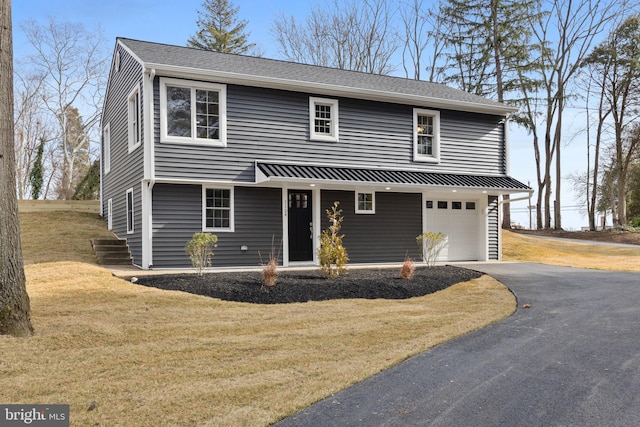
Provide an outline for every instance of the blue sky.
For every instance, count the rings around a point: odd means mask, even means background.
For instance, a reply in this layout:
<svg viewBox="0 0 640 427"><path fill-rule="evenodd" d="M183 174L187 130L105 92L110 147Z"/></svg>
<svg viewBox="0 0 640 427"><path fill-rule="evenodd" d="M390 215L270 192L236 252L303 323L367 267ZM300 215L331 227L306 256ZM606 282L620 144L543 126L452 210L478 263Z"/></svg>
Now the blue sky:
<svg viewBox="0 0 640 427"><path fill-rule="evenodd" d="M101 27L110 50L114 47L116 36L183 46L196 29L197 11L201 8L202 0L112 0L108 1L80 0L14 0L12 4L14 33L14 55L15 59L24 58L29 52L29 46L20 27L26 20L34 20L41 24L47 24L49 17L65 22L83 23L86 29L91 30ZM271 23L278 14L293 15L303 21L316 1L292 0L236 0L232 3L240 8L239 17L248 21L247 29L250 33L250 41L257 43L266 57L278 58L278 51L270 33ZM531 136L515 128L510 132L511 162L511 176L536 188L536 177ZM563 152L563 174L586 169L585 144L582 137L573 139ZM576 229L587 224L586 217L573 208L576 203L568 182L563 182L563 228ZM529 227L528 201L513 203L512 219L525 226ZM583 127L584 117L569 114L565 120L574 120L577 129ZM566 140L571 141L572 131L565 133Z"/></svg>

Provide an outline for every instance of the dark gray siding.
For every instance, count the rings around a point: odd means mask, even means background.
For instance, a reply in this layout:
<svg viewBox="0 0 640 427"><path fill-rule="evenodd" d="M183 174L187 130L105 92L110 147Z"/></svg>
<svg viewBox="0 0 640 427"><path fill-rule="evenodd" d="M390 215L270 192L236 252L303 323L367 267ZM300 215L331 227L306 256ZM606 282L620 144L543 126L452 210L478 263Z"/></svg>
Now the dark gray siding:
<svg viewBox="0 0 640 427"><path fill-rule="evenodd" d="M273 240L276 254L280 253L280 261L282 261L282 252L281 247L282 235L281 190L270 188L244 187L234 187L234 212L235 232L215 232L219 239L213 258L213 266L259 266L262 261L267 263ZM192 266L184 250L185 245L192 237L194 233L202 231L202 187L197 185L156 184L153 190L153 267L158 268L183 268ZM240 246L248 246L248 251L242 251Z"/></svg>
<svg viewBox="0 0 640 427"><path fill-rule="evenodd" d="M499 222L498 196L488 196L488 256L489 260L499 260L499 235L500 231Z"/></svg>
<svg viewBox="0 0 640 427"><path fill-rule="evenodd" d="M143 146L136 148L132 153L128 153L128 96L136 85L140 87L141 111L144 111L142 92L142 69L139 63L124 50L117 46L116 50L120 55L121 63L120 70L116 71L113 66L110 72L110 81L106 95L102 118L102 128L109 124L111 136L111 171L105 175L103 169L102 174L103 197L102 202L106 222L107 202L109 198L113 198L113 231L120 238L126 238L136 265L141 265L141 184L143 177ZM134 188L134 207L135 221L134 234L127 234L126 225L126 191L130 188ZM144 114L142 114L141 126L144 133Z"/></svg>
<svg viewBox="0 0 640 427"><path fill-rule="evenodd" d="M379 192L375 194L375 214L355 214L355 192L322 190L321 195L322 229L326 229L330 225L324 212L332 206L334 201L339 201L344 218L341 231L345 236L343 242L352 263L402 262L407 255L412 258L417 260L421 258L420 249L416 242L416 237L421 233L422 223L421 194Z"/></svg>
<svg viewBox="0 0 640 427"><path fill-rule="evenodd" d="M412 161L413 106L339 98L339 143L313 141L309 140L309 94L229 85L227 89L227 148L161 143L157 131L155 148L157 177L196 179L227 180L253 182L253 163L256 159L277 161L323 163L393 168L414 168L437 172L486 174L500 175L504 173L503 117L441 110L441 161L438 165ZM160 117L158 87L158 78L156 78L156 128Z"/></svg>

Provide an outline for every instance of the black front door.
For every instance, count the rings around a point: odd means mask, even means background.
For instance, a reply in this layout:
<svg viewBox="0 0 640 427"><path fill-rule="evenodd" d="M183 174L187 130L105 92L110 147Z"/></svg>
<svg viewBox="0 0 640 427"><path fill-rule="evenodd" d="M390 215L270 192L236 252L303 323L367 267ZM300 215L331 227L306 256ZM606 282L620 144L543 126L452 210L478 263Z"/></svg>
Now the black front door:
<svg viewBox="0 0 640 427"><path fill-rule="evenodd" d="M289 261L308 261L313 260L312 217L312 192L303 190L289 190L288 195L288 229Z"/></svg>

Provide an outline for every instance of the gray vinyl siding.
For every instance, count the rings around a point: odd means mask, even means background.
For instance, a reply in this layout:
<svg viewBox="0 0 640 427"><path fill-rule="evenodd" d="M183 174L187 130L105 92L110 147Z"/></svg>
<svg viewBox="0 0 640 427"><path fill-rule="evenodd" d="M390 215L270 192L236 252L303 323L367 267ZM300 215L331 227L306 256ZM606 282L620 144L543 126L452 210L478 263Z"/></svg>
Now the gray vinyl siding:
<svg viewBox="0 0 640 427"><path fill-rule="evenodd" d="M499 235L500 231L499 222L499 217L498 196L488 196L488 237L488 256L489 260L499 260Z"/></svg>
<svg viewBox="0 0 640 427"><path fill-rule="evenodd" d="M339 201L344 219L340 233L345 235L343 242L352 263L371 263L402 262L407 255L412 258L417 260L421 258L420 249L416 242L416 238L422 231L421 194L376 192L375 197L375 214L355 214L355 193L351 191L322 190L321 197L322 229L326 229L330 224L324 212L332 206L334 201Z"/></svg>
<svg viewBox="0 0 640 427"><path fill-rule="evenodd" d="M309 126L309 94L231 85L227 85L227 147L160 143L159 128L160 113L158 76L154 85L156 118L155 157L156 177L161 178L224 180L243 182L254 182L253 167L255 160L337 164L366 167L409 168L438 172L501 175L505 173L504 137L502 117L489 115L441 110L440 142L441 160L438 164L413 162L413 106L343 98L339 98L339 142L310 141Z"/></svg>
<svg viewBox="0 0 640 427"><path fill-rule="evenodd" d="M105 175L102 169L102 204L106 222L107 200L112 197L113 203L113 232L120 238L126 239L133 256L134 264L141 265L141 232L142 228L141 203L141 182L144 173L143 150L143 145L136 148L131 154L128 150L128 96L137 84L140 90L141 130L144 135L144 102L142 90L142 66L123 49L118 46L114 55L119 51L120 57L120 70L116 71L113 65L110 71L110 79L104 105L102 119L102 130L108 123L110 128L110 149L111 153L110 162L111 166L110 172ZM126 191L130 188L134 188L134 234L127 234L126 211Z"/></svg>
<svg viewBox="0 0 640 427"><path fill-rule="evenodd" d="M281 189L244 187L236 186L234 190L234 214L235 232L215 232L219 239L212 261L213 267L246 266L259 266L262 261L267 263L273 242L277 254L282 262L282 252L281 248L282 236ZM153 190L153 268L184 268L191 267L190 261L184 250L186 244L192 237L194 233L202 231L202 187L198 185L156 184ZM248 251L242 251L241 246L248 246Z"/></svg>

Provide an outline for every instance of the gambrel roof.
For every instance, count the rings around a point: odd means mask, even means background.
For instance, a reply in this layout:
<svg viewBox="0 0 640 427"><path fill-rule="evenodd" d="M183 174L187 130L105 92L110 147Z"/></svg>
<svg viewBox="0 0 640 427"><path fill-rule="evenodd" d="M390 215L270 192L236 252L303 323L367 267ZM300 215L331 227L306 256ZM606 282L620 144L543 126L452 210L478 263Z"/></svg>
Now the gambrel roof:
<svg viewBox="0 0 640 427"><path fill-rule="evenodd" d="M501 115L506 115L517 110L511 106L440 84L397 77L378 75L256 57L214 52L191 48L120 38L116 41L131 53L144 66L146 73L155 70L163 75L190 78L202 78L213 79L218 82L296 91L404 104L408 105Z"/></svg>

